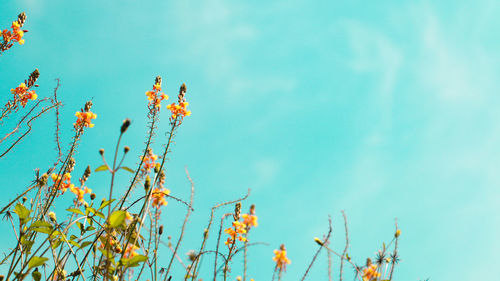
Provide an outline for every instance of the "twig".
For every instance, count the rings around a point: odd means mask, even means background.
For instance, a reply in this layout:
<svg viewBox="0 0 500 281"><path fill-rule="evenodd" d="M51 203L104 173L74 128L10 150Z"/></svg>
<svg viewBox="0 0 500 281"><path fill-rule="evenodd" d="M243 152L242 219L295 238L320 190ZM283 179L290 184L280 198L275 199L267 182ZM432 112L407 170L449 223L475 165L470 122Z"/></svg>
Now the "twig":
<svg viewBox="0 0 500 281"><path fill-rule="evenodd" d="M342 281L343 279L343 269L344 261L349 245L348 227L346 213L345 215L345 211L342 210L341 212L344 220L345 236L346 243L345 246L344 250L341 257L340 258L340 274L339 281Z"/></svg>
<svg viewBox="0 0 500 281"><path fill-rule="evenodd" d="M166 271L165 277L165 281L167 277L169 272L174 258L177 254L178 249L182 240L189 217L192 211L192 207L194 198L194 183L192 179L189 174L187 167L185 167L185 172L188 179L191 185L190 201L188 206L188 210L184 219L184 221L181 229L181 233L178 240L174 252L173 250L173 255L170 261Z"/></svg>
<svg viewBox="0 0 500 281"><path fill-rule="evenodd" d="M312 267L320 252L324 246L324 243L328 242L332 231L332 225L330 215L328 219L329 223L329 229L324 242L320 244L320 246L318 250L316 252L312 260L302 278L301 281L305 280L306 277Z"/></svg>

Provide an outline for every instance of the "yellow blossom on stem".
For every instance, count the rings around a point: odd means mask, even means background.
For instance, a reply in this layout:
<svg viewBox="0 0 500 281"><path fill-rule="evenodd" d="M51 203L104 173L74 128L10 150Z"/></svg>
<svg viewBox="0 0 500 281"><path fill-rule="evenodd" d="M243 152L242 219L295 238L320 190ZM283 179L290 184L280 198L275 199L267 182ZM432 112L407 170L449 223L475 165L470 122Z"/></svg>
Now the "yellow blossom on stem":
<svg viewBox="0 0 500 281"><path fill-rule="evenodd" d="M248 230L252 227L257 227L258 225L258 221L257 223L258 218L255 214L255 205L251 205L250 209L248 214L242 214L243 222L247 227L247 231Z"/></svg>
<svg viewBox="0 0 500 281"><path fill-rule="evenodd" d="M190 116L192 112L186 109L189 104L188 102L181 102L178 104L174 103L167 105L167 110L168 108L171 112L171 118L174 119L178 117L183 118L186 116Z"/></svg>
<svg viewBox="0 0 500 281"><path fill-rule="evenodd" d="M284 244L282 244L279 250L274 250L275 257L274 255L273 260L274 261L276 262L276 266L280 271L282 270L286 270L286 265L291 263L292 262L288 259L286 253L287 255L286 249Z"/></svg>
<svg viewBox="0 0 500 281"><path fill-rule="evenodd" d="M70 190L75 187L73 186L75 185L71 184L71 175L68 173L61 175L53 173L52 173L51 177L54 182L54 183L53 187L59 189L57 190L61 191L61 194L65 192L69 187Z"/></svg>
<svg viewBox="0 0 500 281"><path fill-rule="evenodd" d="M159 208L162 206L166 206L168 203L165 198L166 196L170 194L170 190L165 188L155 188L153 191L151 201L152 199L152 206L158 208Z"/></svg>
<svg viewBox="0 0 500 281"><path fill-rule="evenodd" d="M18 15L18 19L11 24L12 31L5 29L0 31L0 37L2 40L0 43L0 52L6 51L14 45L12 44L16 42L23 46L25 42L23 38L24 34L28 30L21 30L21 28L24 24L26 17L24 12Z"/></svg>
<svg viewBox="0 0 500 281"><path fill-rule="evenodd" d="M169 97L161 91L161 77L157 76L155 83L152 90L146 92L146 95L148 99L148 106L151 110L156 108L159 109L161 105L161 101L163 100L167 100Z"/></svg>
<svg viewBox="0 0 500 281"><path fill-rule="evenodd" d="M37 95L34 90L29 90L25 83L21 83L19 86L14 89L11 89L11 92L14 96L14 101L15 101L19 102L22 106L24 108L29 100L33 100L37 99Z"/></svg>
<svg viewBox="0 0 500 281"><path fill-rule="evenodd" d="M232 228L228 228L223 231L229 235L225 243L230 249L233 244L234 244L236 240L238 240L242 242L246 242L248 240L241 234L246 234L247 232L246 228L247 226L242 222L237 221L233 221L232 226Z"/></svg>
<svg viewBox="0 0 500 281"><path fill-rule="evenodd" d="M143 160L143 172L145 173L149 173L151 169L155 167L156 163L155 161L158 159L158 156L154 154L151 148L148 148L148 150L146 153L145 157L140 156L140 159Z"/></svg>
<svg viewBox="0 0 500 281"><path fill-rule="evenodd" d="M366 268L363 269L363 281L367 281L376 280L376 278L380 277L382 275L378 272L377 271L377 265L373 264L369 264Z"/></svg>
<svg viewBox="0 0 500 281"><path fill-rule="evenodd" d="M85 194L89 194L93 191L85 186L80 188L73 185L69 187L70 191L76 195L77 196L77 200L82 203L85 202L83 198Z"/></svg>
<svg viewBox="0 0 500 281"><path fill-rule="evenodd" d="M75 115L77 118L76 122L74 124L74 128L77 129L86 127L90 128L94 127L94 123L93 125L92 120L97 118L97 115L94 113L90 111L79 111L75 113Z"/></svg>

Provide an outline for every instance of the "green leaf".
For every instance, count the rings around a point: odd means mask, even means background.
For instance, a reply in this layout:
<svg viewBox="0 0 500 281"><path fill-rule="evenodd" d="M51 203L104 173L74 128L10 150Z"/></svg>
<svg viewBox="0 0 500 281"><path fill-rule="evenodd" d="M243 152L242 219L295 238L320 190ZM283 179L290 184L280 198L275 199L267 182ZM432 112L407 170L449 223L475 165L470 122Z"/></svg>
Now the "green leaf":
<svg viewBox="0 0 500 281"><path fill-rule="evenodd" d="M126 217L126 211L122 210L117 210L112 213L109 218L109 223L110 227L115 228L122 225L125 221Z"/></svg>
<svg viewBox="0 0 500 281"><path fill-rule="evenodd" d="M21 244L26 245L30 245L31 243L31 245L35 242L30 240L29 239L27 235L23 235L22 237L21 235L20 242Z"/></svg>
<svg viewBox="0 0 500 281"><path fill-rule="evenodd" d="M45 221L38 220L40 221L36 221L31 224L30 228L41 227L46 227L51 228L52 226L51 224Z"/></svg>
<svg viewBox="0 0 500 281"><path fill-rule="evenodd" d="M67 209L67 211L78 214L83 215L85 215L82 211L78 209L70 208L71 209Z"/></svg>
<svg viewBox="0 0 500 281"><path fill-rule="evenodd" d="M54 249L58 248L58 247L61 243L61 239L59 239L55 240L52 244L52 248Z"/></svg>
<svg viewBox="0 0 500 281"><path fill-rule="evenodd" d="M14 210L14 214L15 212L19 217L21 224L23 224L27 222L31 211L29 210L23 205L19 203L15 206Z"/></svg>
<svg viewBox="0 0 500 281"><path fill-rule="evenodd" d="M31 258L28 264L29 269L28 270L33 268L36 267L43 265L49 259L45 257L39 257L35 256Z"/></svg>
<svg viewBox="0 0 500 281"><path fill-rule="evenodd" d="M35 227L30 229L33 231L47 234L51 234L52 233L52 229L43 227Z"/></svg>
<svg viewBox="0 0 500 281"><path fill-rule="evenodd" d="M108 166L106 165L103 165L99 166L99 167L95 169L95 172L105 171L108 170Z"/></svg>
<svg viewBox="0 0 500 281"><path fill-rule="evenodd" d="M76 242L72 240L68 240L69 243L78 248L80 248L80 245Z"/></svg>
<svg viewBox="0 0 500 281"><path fill-rule="evenodd" d="M112 199L108 201L103 201L98 209L99 210L103 209L104 208L110 204L114 201L116 200L114 199Z"/></svg>
<svg viewBox="0 0 500 281"><path fill-rule="evenodd" d="M87 207L85 213L86 211L87 216L89 213L90 212L95 215L96 211L95 209L91 207Z"/></svg>
<svg viewBox="0 0 500 281"><path fill-rule="evenodd" d="M80 248L84 248L87 247L87 246L92 244L92 242L90 241L87 241L83 242L80 246Z"/></svg>
<svg viewBox="0 0 500 281"><path fill-rule="evenodd" d="M104 214L100 212L96 212L95 215L103 219L105 219L105 218Z"/></svg>
<svg viewBox="0 0 500 281"><path fill-rule="evenodd" d="M106 250L101 248L98 248L98 249L105 257L109 259L113 259L113 255Z"/></svg>
<svg viewBox="0 0 500 281"><path fill-rule="evenodd" d="M125 166L120 168L131 173L135 173L135 171L128 167Z"/></svg>
<svg viewBox="0 0 500 281"><path fill-rule="evenodd" d="M40 272L37 270L35 270L32 274L32 276L33 280L38 281L40 281L42 276Z"/></svg>
<svg viewBox="0 0 500 281"><path fill-rule="evenodd" d="M82 235L85 231L84 225L78 221L76 223L78 227L80 230L80 231Z"/></svg>
<svg viewBox="0 0 500 281"><path fill-rule="evenodd" d="M146 256L142 255L137 255L132 258L128 260L127 267L132 267L137 266L140 264L138 263L145 262L148 258Z"/></svg>

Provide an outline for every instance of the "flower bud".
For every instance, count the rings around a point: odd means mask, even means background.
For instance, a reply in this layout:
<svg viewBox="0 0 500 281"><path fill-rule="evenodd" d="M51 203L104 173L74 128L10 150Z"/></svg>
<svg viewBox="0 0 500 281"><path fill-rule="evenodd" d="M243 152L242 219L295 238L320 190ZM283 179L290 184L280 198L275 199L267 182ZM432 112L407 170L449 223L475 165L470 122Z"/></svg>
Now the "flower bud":
<svg viewBox="0 0 500 281"><path fill-rule="evenodd" d="M99 151L99 154L102 156L104 153L104 149L101 148Z"/></svg>
<svg viewBox="0 0 500 281"><path fill-rule="evenodd" d="M144 187L146 191L148 191L150 187L151 183L150 177L148 175L145 180L145 182Z"/></svg>
<svg viewBox="0 0 500 281"><path fill-rule="evenodd" d="M57 218L56 220L56 214L53 212L49 212L48 215L50 219L54 222L56 222Z"/></svg>
<svg viewBox="0 0 500 281"><path fill-rule="evenodd" d="M129 146L125 146L124 149L124 153L128 153L130 151L130 147Z"/></svg>
<svg viewBox="0 0 500 281"><path fill-rule="evenodd" d="M324 243L317 237L314 237L314 241L321 246L323 246Z"/></svg>
<svg viewBox="0 0 500 281"><path fill-rule="evenodd" d="M128 118L124 120L122 125L120 131L122 134L126 132L126 131L130 125L131 123L130 118L129 120Z"/></svg>
<svg viewBox="0 0 500 281"><path fill-rule="evenodd" d="M395 233L395 238L398 238L400 236L401 232L400 228L399 230L398 228Z"/></svg>

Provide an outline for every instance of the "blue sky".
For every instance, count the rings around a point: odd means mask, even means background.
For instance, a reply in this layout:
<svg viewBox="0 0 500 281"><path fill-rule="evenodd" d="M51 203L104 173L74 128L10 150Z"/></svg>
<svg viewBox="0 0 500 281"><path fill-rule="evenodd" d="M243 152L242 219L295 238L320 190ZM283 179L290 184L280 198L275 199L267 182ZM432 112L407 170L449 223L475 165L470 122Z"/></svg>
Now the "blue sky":
<svg viewBox="0 0 500 281"><path fill-rule="evenodd" d="M135 166L146 131L146 99L143 93L150 88L156 75L164 76L166 93L174 97L181 83L186 82L192 115L181 126L167 170L167 183L173 194L187 197L190 189L182 170L187 166L196 184L195 210L182 252L197 246L208 217L208 208L215 203L239 196L248 188L253 188L249 203L256 203L260 226L252 233L254 241L267 241L271 246L254 247L250 257L255 262L249 273L258 281L270 278L272 271L272 250L285 243L292 261L284 280L293 280L303 273L316 247L311 238L323 235L327 228L327 215L331 214L334 222L333 245L340 250L343 244L341 210L346 210L349 220L352 256L361 263L392 237L396 216L402 230L400 254L402 261L396 273L397 280L468 280L489 278L500 248L499 183L500 129L496 78L500 75L498 27L500 7L495 1L298 1L86 1L82 2L25 0L0 2L0 25L6 28L21 10L28 14L24 47L16 46L0 57L0 90L7 101L10 91L36 67L41 71L39 96L50 95L55 85L54 78L61 78L60 98L65 102L62 112L65 143L69 141L75 111L92 97L98 118L93 129L87 131L78 152L76 172L81 174L87 165L95 167L101 164L97 150L102 147L111 152L123 118L131 118L133 123L123 142L132 147L127 165ZM4 204L27 185L35 168L47 169L55 155L53 142L54 126L53 116L47 116L17 148L0 162ZM177 237L183 209L171 203L163 215L168 234ZM95 173L87 184L101 196L106 196L109 175ZM326 268L323 257L313 268L310 280L325 280ZM164 141L163 133L159 133L155 144L158 151ZM0 241L0 247L13 247L12 238ZM167 113L164 109L162 131L167 128ZM130 175L123 174L120 183L125 186ZM5 233L9 226L3 224L0 228Z"/></svg>

